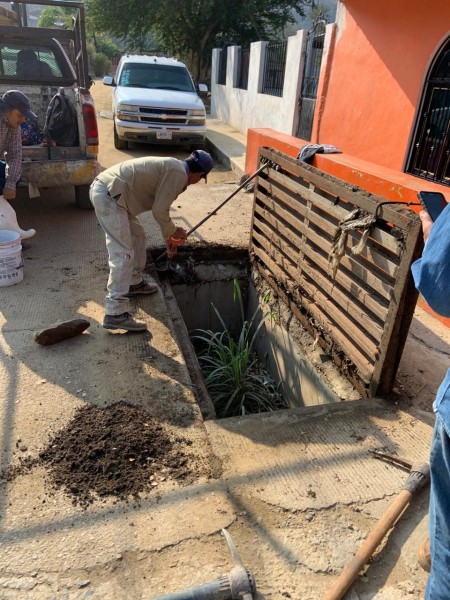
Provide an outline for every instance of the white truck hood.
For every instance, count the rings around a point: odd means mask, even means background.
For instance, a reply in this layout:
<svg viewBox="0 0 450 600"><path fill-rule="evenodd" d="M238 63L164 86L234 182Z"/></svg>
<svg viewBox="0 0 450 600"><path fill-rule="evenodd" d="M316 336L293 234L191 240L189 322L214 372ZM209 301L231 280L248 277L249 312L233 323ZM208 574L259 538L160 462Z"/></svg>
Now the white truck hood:
<svg viewBox="0 0 450 600"><path fill-rule="evenodd" d="M139 106L143 106L163 108L192 109L204 109L204 105L202 101L195 92L182 92L170 90L150 89L117 86L115 92L115 104L127 104Z"/></svg>

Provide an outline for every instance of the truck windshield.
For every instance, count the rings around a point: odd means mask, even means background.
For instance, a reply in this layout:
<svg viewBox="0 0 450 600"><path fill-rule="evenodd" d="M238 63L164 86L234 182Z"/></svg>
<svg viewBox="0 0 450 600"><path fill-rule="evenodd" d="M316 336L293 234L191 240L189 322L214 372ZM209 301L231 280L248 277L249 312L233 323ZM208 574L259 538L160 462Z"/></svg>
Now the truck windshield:
<svg viewBox="0 0 450 600"><path fill-rule="evenodd" d="M194 92L195 90L189 74L186 68L164 65L141 63L126 63L121 72L118 85L126 87L137 87L153 89L163 89L187 92Z"/></svg>

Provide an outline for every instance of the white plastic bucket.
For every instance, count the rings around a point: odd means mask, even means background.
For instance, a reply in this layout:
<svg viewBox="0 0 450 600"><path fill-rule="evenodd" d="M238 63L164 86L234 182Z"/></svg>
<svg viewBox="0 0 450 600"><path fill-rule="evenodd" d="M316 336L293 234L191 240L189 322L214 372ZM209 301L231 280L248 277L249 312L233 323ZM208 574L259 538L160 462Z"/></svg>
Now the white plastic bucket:
<svg viewBox="0 0 450 600"><path fill-rule="evenodd" d="M0 230L0 287L4 287L14 285L20 283L23 279L23 267L22 250L20 234L14 231L4 230Z"/></svg>

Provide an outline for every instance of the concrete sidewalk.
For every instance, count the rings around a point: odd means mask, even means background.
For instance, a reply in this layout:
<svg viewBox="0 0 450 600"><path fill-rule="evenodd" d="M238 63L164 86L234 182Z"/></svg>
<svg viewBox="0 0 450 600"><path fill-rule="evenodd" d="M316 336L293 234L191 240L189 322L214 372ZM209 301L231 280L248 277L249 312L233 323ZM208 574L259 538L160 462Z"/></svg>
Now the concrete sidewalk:
<svg viewBox="0 0 450 600"><path fill-rule="evenodd" d="M246 136L237 130L217 119L211 117L207 117L207 147L217 160L230 169L235 172L239 178L245 173L245 161L247 140Z"/></svg>

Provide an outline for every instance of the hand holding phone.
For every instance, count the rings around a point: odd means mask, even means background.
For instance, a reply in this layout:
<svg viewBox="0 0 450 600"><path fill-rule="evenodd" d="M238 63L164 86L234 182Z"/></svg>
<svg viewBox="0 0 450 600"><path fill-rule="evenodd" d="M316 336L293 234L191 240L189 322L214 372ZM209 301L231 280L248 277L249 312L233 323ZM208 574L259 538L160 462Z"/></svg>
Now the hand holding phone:
<svg viewBox="0 0 450 600"><path fill-rule="evenodd" d="M443 194L439 192L432 192L420 191L417 195L420 202L422 206L428 213L433 221L435 221L448 204Z"/></svg>

